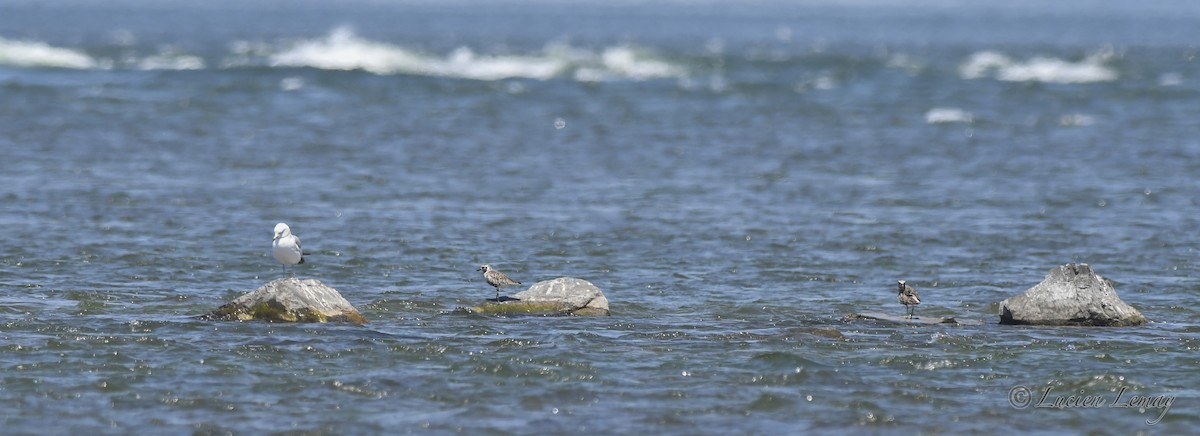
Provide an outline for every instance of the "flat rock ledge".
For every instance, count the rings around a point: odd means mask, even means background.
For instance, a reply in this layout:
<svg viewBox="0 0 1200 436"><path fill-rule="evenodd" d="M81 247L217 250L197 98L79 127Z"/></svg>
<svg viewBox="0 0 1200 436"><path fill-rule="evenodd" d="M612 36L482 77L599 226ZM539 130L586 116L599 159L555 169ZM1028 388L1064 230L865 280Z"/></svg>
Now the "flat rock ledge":
<svg viewBox="0 0 1200 436"><path fill-rule="evenodd" d="M887 314L876 312L863 312L859 313L854 313L844 316L842 321L854 321L865 320L882 321L905 324L936 325L982 325L981 321L977 320L961 319L957 319L953 317L924 317L918 316L908 319L907 315L901 316Z"/></svg>
<svg viewBox="0 0 1200 436"><path fill-rule="evenodd" d="M1007 299L999 303L1000 324L1018 325L1073 326L1135 326L1144 324L1148 321L1139 311L1121 300L1110 282L1095 273L1087 263L1072 263L1053 268L1043 281L1021 294Z"/></svg>
<svg viewBox="0 0 1200 436"><path fill-rule="evenodd" d="M294 278L285 278L272 281L252 292L245 294L201 317L203 319L234 320L263 320L271 322L348 322L358 324L367 323L366 319L335 289L313 279L301 280Z"/></svg>
<svg viewBox="0 0 1200 436"><path fill-rule="evenodd" d="M515 314L548 315L610 316L608 300L600 289L586 280L568 277L562 277L536 283L528 289L496 302L490 301L472 309L475 313L504 315Z"/></svg>

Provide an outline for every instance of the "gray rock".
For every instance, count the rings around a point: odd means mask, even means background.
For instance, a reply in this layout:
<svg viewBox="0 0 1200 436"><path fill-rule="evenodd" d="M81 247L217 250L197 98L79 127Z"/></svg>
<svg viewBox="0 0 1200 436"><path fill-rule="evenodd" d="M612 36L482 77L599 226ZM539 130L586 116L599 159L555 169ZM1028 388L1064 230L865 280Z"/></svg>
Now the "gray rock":
<svg viewBox="0 0 1200 436"><path fill-rule="evenodd" d="M538 282L526 290L515 294L509 299L494 303L488 303L474 309L478 313L509 314L520 313L524 314L553 313L563 313L575 315L596 315L605 316L610 315L608 300L600 289L588 281L576 278L564 277Z"/></svg>
<svg viewBox="0 0 1200 436"><path fill-rule="evenodd" d="M1133 326L1148 322L1141 313L1121 300L1109 282L1094 272L1089 265L1073 263L1053 268L1043 281L1019 295L1006 299L999 304L1000 324L1009 324L1095 326Z"/></svg>
<svg viewBox="0 0 1200 436"><path fill-rule="evenodd" d="M249 320L263 320L275 322L349 322L360 324L367 322L365 318L333 288L326 285L317 280L299 280L295 278L276 279L250 293L241 296L202 317L206 319Z"/></svg>
<svg viewBox="0 0 1200 436"><path fill-rule="evenodd" d="M939 325L982 325L982 321L975 319L957 319L953 317L917 317L909 318L905 316L899 316L877 312L862 312L849 314L843 317L843 321L854 321L863 320L884 321L893 323L910 324Z"/></svg>

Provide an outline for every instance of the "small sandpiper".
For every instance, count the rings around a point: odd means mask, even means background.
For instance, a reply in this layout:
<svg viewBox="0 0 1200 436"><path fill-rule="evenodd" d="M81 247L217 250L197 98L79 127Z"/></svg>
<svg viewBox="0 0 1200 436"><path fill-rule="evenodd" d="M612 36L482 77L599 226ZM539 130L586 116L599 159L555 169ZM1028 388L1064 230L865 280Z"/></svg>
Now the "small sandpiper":
<svg viewBox="0 0 1200 436"><path fill-rule="evenodd" d="M916 288L907 284L905 280L898 280L898 301L902 304L906 306L908 319L912 319L915 311L915 306L921 303Z"/></svg>
<svg viewBox="0 0 1200 436"><path fill-rule="evenodd" d="M488 264L484 264L476 271L482 271L485 279L488 284L496 288L496 301L499 302L500 298L499 291L501 287L513 285L521 285L521 282L513 280L503 273L494 269Z"/></svg>

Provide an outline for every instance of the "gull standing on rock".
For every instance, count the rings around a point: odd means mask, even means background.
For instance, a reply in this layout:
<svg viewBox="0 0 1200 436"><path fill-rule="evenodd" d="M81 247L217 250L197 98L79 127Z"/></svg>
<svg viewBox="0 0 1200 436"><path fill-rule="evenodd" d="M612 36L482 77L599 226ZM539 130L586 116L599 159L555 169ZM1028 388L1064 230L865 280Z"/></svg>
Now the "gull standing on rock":
<svg viewBox="0 0 1200 436"><path fill-rule="evenodd" d="M503 273L494 269L489 264L484 264L476 271L482 271L485 279L488 284L496 288L496 302L500 301L499 291L501 287L513 285L521 285L521 282L513 280Z"/></svg>
<svg viewBox="0 0 1200 436"><path fill-rule="evenodd" d="M304 264L303 252L301 246L300 238L292 234L289 226L285 223L278 223L274 229L273 249L272 253L279 263L280 262L285 272L288 265Z"/></svg>
<svg viewBox="0 0 1200 436"><path fill-rule="evenodd" d="M898 301L902 304L906 306L908 319L912 319L915 311L915 306L921 303L916 288L907 284L905 280L898 280Z"/></svg>

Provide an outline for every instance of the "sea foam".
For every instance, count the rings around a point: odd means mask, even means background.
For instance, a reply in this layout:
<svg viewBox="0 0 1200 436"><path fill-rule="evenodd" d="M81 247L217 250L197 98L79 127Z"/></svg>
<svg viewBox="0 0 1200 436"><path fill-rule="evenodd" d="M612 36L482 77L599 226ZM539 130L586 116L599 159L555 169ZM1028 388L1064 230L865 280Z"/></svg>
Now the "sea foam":
<svg viewBox="0 0 1200 436"><path fill-rule="evenodd" d="M0 38L0 65L12 66L29 68L34 67L80 69L88 69L100 67L100 63L88 55L74 50L52 46L43 42L29 41L16 41Z"/></svg>
<svg viewBox="0 0 1200 436"><path fill-rule="evenodd" d="M492 81L513 78L545 80L557 77L570 77L582 81L643 80L662 78L681 78L687 75L684 68L656 58L648 52L627 46L609 47L600 52L574 48L564 44L552 43L539 52L531 54L479 54L467 47L459 47L443 56L432 55L392 44L369 40L356 35L349 28L338 28L323 38L301 41L267 56L270 67L302 67L332 70L359 70L381 75L408 74Z"/></svg>
<svg viewBox="0 0 1200 436"><path fill-rule="evenodd" d="M302 41L283 51L270 55L269 61L271 66L292 67L306 67L331 70L361 70L378 74L393 74L399 72L424 72L430 68L429 60L418 54L395 46L369 41L361 38L344 28L335 31L326 38Z"/></svg>
<svg viewBox="0 0 1200 436"><path fill-rule="evenodd" d="M957 108L946 108L941 107L931 109L925 113L926 122L930 124L949 123L969 123L973 122L973 118L972 114L961 109Z"/></svg>
<svg viewBox="0 0 1200 436"><path fill-rule="evenodd" d="M639 81L658 79L684 79L688 77L688 68L659 57L649 49L628 45L583 49L559 42L548 43L542 49L527 53L478 53L470 47L458 47L443 55L432 54L390 43L370 40L357 35L348 27L334 29L326 36L299 40L289 43L278 43L238 41L231 44L229 53L215 68L309 68L327 70L362 71L380 75L402 74L490 81L509 79L547 80L558 77L584 82ZM128 68L142 70L203 70L211 67L203 58L172 47L161 48L157 53L146 55L131 54L118 60L96 59L79 50L57 47L38 41L16 41L0 38L0 65L24 68L56 68L91 69Z"/></svg>
<svg viewBox="0 0 1200 436"><path fill-rule="evenodd" d="M1018 61L998 52L990 51L983 51L972 54L959 68L960 76L965 79L993 78L1004 81L1060 83L1088 83L1113 81L1118 78L1117 72L1104 64L1106 57L1103 53L1092 55L1078 62L1072 62L1052 57L1036 57L1023 61Z"/></svg>
<svg viewBox="0 0 1200 436"><path fill-rule="evenodd" d="M136 63L137 68L143 70L203 70L206 66L205 61L200 57L172 50L167 50L161 53L137 60Z"/></svg>

